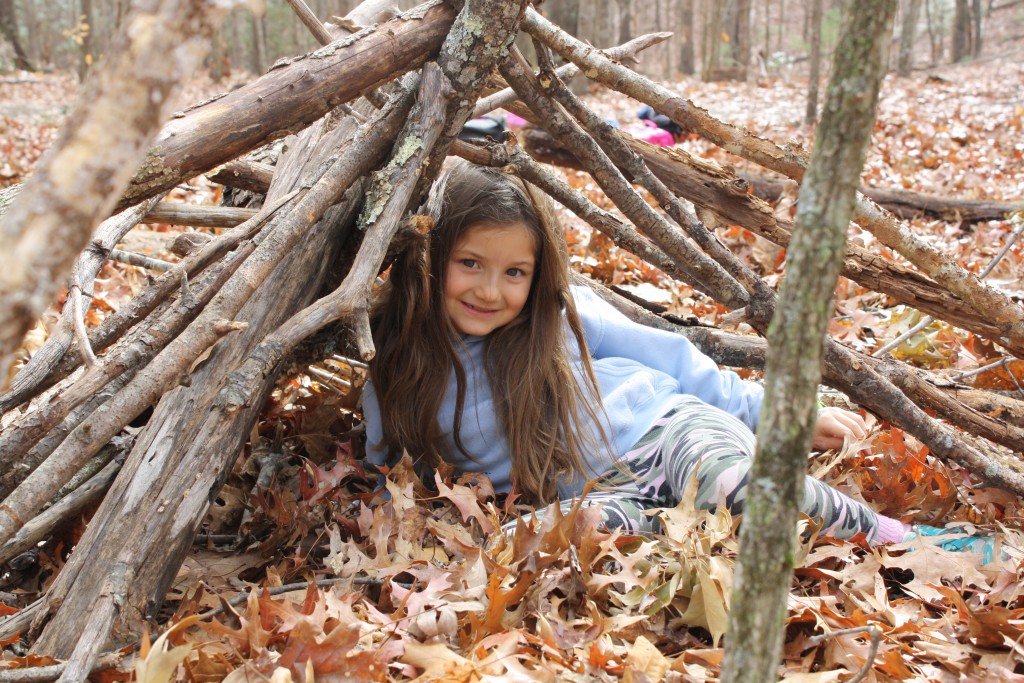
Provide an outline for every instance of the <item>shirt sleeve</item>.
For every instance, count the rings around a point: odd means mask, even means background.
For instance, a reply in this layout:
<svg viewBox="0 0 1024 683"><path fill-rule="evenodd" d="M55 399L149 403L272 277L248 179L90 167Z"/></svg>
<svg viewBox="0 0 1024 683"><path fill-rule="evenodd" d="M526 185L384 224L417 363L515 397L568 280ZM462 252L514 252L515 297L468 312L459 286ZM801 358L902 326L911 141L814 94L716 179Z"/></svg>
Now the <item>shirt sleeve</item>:
<svg viewBox="0 0 1024 683"><path fill-rule="evenodd" d="M379 404L377 400L374 387L371 381L367 379L362 391L362 404L366 438L365 452L367 462L376 466L385 465L386 455L383 445L383 437L382 424Z"/></svg>
<svg viewBox="0 0 1024 683"><path fill-rule="evenodd" d="M573 292L592 357L598 360L604 358L621 358L630 359L649 368L666 374L676 379L681 393L692 395L735 416L756 432L764 389L759 384L743 380L733 372L720 369L715 362L701 352L685 336L649 327L632 321L587 287L575 286Z"/></svg>

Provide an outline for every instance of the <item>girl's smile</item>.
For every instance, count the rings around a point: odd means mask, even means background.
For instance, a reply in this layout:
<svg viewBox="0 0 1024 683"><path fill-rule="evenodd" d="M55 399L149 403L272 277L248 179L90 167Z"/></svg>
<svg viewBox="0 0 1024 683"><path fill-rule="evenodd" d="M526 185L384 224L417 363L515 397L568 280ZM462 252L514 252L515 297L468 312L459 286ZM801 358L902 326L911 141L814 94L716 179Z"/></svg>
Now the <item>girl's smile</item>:
<svg viewBox="0 0 1024 683"><path fill-rule="evenodd" d="M447 268L445 288L445 304L447 313L457 331L465 335L485 336L515 319L522 311L529 296L536 263L536 240L527 226L522 223L495 225L485 223L473 226L466 231L452 252Z"/></svg>

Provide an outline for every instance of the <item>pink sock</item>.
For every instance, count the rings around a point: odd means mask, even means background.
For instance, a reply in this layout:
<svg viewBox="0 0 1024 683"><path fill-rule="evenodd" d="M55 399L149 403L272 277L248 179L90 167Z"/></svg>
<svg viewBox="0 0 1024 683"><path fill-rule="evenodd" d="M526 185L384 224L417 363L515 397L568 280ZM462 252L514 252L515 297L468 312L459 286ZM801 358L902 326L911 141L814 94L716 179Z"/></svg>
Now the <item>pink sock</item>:
<svg viewBox="0 0 1024 683"><path fill-rule="evenodd" d="M911 529L910 526L892 518L877 513L877 532L874 538L871 542L872 545L877 545L902 542L907 534Z"/></svg>

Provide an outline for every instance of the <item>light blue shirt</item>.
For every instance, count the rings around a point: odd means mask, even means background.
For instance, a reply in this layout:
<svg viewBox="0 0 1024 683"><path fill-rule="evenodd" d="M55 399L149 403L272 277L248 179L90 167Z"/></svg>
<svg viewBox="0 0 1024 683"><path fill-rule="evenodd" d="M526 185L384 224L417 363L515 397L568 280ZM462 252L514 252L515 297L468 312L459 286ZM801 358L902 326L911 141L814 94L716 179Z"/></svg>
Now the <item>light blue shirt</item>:
<svg viewBox="0 0 1024 683"><path fill-rule="evenodd" d="M655 421L673 407L680 395L692 395L731 414L756 431L763 391L759 384L743 381L734 373L722 370L683 336L634 323L586 287L573 286L572 291L582 323L604 409L600 416L614 454L603 449L586 454L588 471L559 484L559 494L564 499L580 494L587 480L610 469L612 458L626 453L648 431ZM473 459L468 458L456 447L453 433L456 393L454 371L437 418L445 434L445 459L461 471L486 473L497 492L510 490L511 457L493 401L484 363L484 337L468 337L459 350L467 383L461 433L462 444ZM367 460L376 465L384 464L380 411L371 381L366 383L362 397L367 437ZM580 354L572 334L568 333L570 358L578 371ZM593 429L593 425L581 425L581 429Z"/></svg>

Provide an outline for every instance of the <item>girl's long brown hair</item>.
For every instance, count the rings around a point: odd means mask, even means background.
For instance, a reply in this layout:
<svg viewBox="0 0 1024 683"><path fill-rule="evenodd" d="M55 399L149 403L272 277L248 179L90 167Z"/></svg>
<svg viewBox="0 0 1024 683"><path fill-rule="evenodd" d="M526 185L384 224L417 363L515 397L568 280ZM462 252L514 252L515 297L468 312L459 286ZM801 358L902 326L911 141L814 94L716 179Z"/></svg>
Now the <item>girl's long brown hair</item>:
<svg viewBox="0 0 1024 683"><path fill-rule="evenodd" d="M373 327L377 354L369 369L382 414L383 446L393 456L404 450L430 467L444 460L443 434L450 428L460 451L469 458L459 438L466 393L466 374L456 351L463 342L445 312L444 298L446 271L452 253L465 231L484 223L491 225L525 224L534 236L538 255L529 297L519 317L486 337L485 357L490 386L512 457L511 479L514 487L537 503L552 502L557 496L557 484L563 478L584 472L587 448L607 447L604 432L590 433L583 425L599 426L600 399L581 324L569 289L567 253L562 232L554 219L547 196L515 176L460 161L445 171L435 184L426 208L436 225L420 244L406 249L393 264L388 282L374 310ZM438 425L438 415L453 371L457 380L455 425ZM566 326L581 349L582 385L571 366Z"/></svg>

